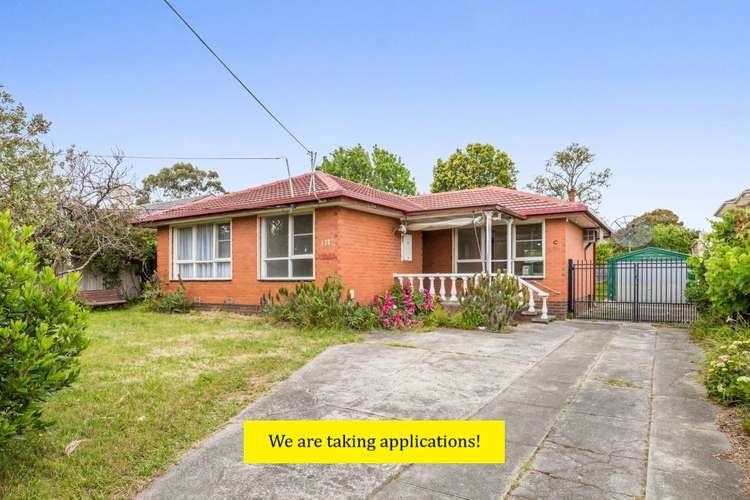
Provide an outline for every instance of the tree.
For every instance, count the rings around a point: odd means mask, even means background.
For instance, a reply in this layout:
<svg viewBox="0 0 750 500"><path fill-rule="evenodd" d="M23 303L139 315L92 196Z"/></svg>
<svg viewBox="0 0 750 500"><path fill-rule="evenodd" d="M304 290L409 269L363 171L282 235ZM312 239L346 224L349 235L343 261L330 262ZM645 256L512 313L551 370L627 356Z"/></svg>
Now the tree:
<svg viewBox="0 0 750 500"><path fill-rule="evenodd" d="M15 224L34 227L33 237L40 265L49 265L59 274L82 269L96 259L106 257L108 251L130 256L144 255L140 233L148 230L132 227L128 221L133 215L133 190L128 168L124 165L122 155L116 151L113 159L91 156L72 147L66 153L48 148L41 140L51 126L40 114L29 117L22 105L16 103L11 96L0 87L0 195L0 208L9 209Z"/></svg>
<svg viewBox="0 0 750 500"><path fill-rule="evenodd" d="M211 170L205 171L198 168L189 163L176 163L169 167L162 168L157 174L152 174L143 179L142 187L138 194L138 204L144 204L154 201L173 200L186 198L203 194L222 194L226 193L216 171Z"/></svg>
<svg viewBox="0 0 750 500"><path fill-rule="evenodd" d="M603 240L596 243L596 264L606 264L610 259L616 255L627 252L627 249L624 249L618 245L611 239L607 240Z"/></svg>
<svg viewBox="0 0 750 500"><path fill-rule="evenodd" d="M658 224L667 225L677 225L682 226L684 225L677 214L668 209L659 208L645 213L637 217L633 222L634 223L645 221L654 225Z"/></svg>
<svg viewBox="0 0 750 500"><path fill-rule="evenodd" d="M438 159L433 170L433 181L431 187L432 193L439 192L476 188L488 186L497 186L511 188L515 188L518 172L514 163L506 152L500 150L489 144L474 143L466 146L465 150L458 149L445 161Z"/></svg>
<svg viewBox="0 0 750 500"><path fill-rule="evenodd" d="M324 157L320 169L324 172L385 191L401 195L416 195L416 186L412 176L400 157L376 145L373 147L372 154L368 153L360 143L350 148L339 147L331 154L331 158Z"/></svg>
<svg viewBox="0 0 750 500"><path fill-rule="evenodd" d="M646 245L649 246L687 254L691 253L693 244L699 235L699 231L687 228L682 225L673 223L669 224L658 223L652 226L652 240ZM597 263L604 263L613 257L628 253L628 248L620 245L612 239L597 243Z"/></svg>
<svg viewBox="0 0 750 500"><path fill-rule="evenodd" d="M576 143L573 143L563 150L553 153L553 157L547 161L545 167L546 175L537 176L527 187L538 193L567 200L572 193L581 202L595 208L600 205L602 196L601 190L609 185L611 172L609 168L599 171L591 171L584 177L589 167L593 163L595 156L587 147Z"/></svg>
<svg viewBox="0 0 750 500"><path fill-rule="evenodd" d="M687 254L691 253L693 244L700 234L697 230L690 229L678 224L655 224L653 227L653 238L649 246Z"/></svg>
<svg viewBox="0 0 750 500"><path fill-rule="evenodd" d="M78 275L71 274L58 279L50 267L41 267L31 241L32 228L17 229L11 222L10 211L0 212L0 326L0 447L10 439L32 429L42 429L50 424L42 419L42 403L53 393L71 384L78 377L79 365L77 357L86 346L84 335L87 314L76 301Z"/></svg>

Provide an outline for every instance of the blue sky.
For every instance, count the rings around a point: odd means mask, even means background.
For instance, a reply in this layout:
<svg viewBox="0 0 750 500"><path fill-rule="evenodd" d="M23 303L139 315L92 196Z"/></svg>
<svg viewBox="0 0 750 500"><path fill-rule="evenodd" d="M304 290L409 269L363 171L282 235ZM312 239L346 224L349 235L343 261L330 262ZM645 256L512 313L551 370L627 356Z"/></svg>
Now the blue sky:
<svg viewBox="0 0 750 500"><path fill-rule="evenodd" d="M508 152L520 169L519 188L541 173L550 154L574 141L586 144L597 154L595 166L615 171L600 212L609 219L661 207L674 209L690 226L703 228L718 205L750 185L750 2L537 1L533 2L270 2L173 0L175 5L273 111L310 147L323 155L340 145L377 144L399 154L414 174L420 191L428 191L435 160L470 142L489 142ZM264 114L198 43L161 1L75 2L4 0L0 50L0 82L32 112L41 112L54 123L49 140L60 148L72 144L99 154L117 146L129 154L179 156L244 155L287 155L296 174L310 168L303 151ZM205 162L197 166L218 170L227 189L234 190L284 176L280 163ZM138 179L166 165L164 161L131 161Z"/></svg>

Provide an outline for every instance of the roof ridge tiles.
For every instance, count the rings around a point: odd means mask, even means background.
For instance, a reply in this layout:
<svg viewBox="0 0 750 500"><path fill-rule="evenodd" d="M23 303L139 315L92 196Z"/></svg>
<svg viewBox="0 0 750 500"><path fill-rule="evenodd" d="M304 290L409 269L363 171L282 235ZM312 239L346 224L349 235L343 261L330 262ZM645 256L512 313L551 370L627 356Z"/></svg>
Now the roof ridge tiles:
<svg viewBox="0 0 750 500"><path fill-rule="evenodd" d="M487 186L479 188L408 196L392 193L336 176L326 172L316 170L222 195L205 198L177 207L137 218L144 223L214 214L223 214L241 211L256 210L270 207L310 202L319 199L346 198L395 210L404 214L493 206L501 207L522 217L539 215L590 211L583 203L564 200L498 186ZM316 193L310 193L306 187L311 175L316 183Z"/></svg>

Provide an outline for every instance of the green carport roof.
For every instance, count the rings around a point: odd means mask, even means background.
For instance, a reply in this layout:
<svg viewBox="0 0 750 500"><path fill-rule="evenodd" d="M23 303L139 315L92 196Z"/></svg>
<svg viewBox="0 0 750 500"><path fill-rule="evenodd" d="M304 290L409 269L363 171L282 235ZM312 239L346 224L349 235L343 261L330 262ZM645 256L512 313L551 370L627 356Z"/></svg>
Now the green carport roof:
<svg viewBox="0 0 750 500"><path fill-rule="evenodd" d="M621 255L609 259L609 262L627 261L636 260L663 259L670 259L674 260L681 259L686 260L690 255L673 251L655 247L647 247L642 249L637 250Z"/></svg>

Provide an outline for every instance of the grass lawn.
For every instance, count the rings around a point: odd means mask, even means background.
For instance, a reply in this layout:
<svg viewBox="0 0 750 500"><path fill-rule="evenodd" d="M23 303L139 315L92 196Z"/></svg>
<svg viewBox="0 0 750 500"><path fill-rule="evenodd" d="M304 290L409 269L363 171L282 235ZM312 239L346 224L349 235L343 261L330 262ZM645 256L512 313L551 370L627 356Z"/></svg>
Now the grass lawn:
<svg viewBox="0 0 750 500"><path fill-rule="evenodd" d="M183 315L166 315L131 308L92 313L89 331L90 344L81 358L81 374L75 385L56 394L45 406L45 416L57 421L46 433L32 435L11 443L0 455L0 497L29 498L132 497L151 479L164 471L195 443L216 429L263 393L274 383L284 379L307 361L329 346L358 340L356 334L345 332L305 332L269 325L260 319L222 313L194 313ZM82 440L70 457L64 452L66 446L76 440Z"/></svg>

